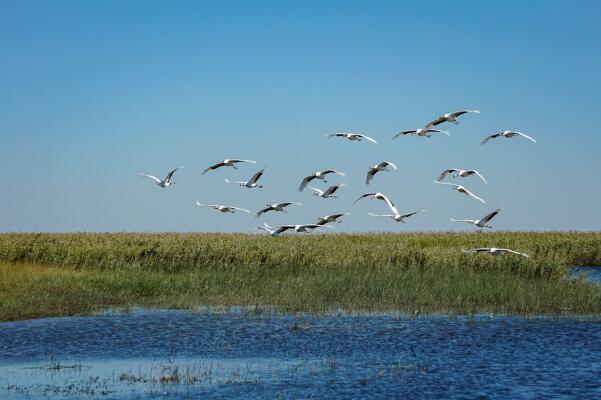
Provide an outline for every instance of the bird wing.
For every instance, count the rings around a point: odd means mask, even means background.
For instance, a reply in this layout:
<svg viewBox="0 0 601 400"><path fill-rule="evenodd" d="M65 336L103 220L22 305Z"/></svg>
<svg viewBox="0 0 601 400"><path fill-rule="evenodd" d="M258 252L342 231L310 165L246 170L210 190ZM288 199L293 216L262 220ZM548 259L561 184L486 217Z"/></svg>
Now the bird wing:
<svg viewBox="0 0 601 400"><path fill-rule="evenodd" d="M489 140L496 138L502 135L502 133L497 133L490 135L484 138L481 142L482 145L486 144Z"/></svg>
<svg viewBox="0 0 601 400"><path fill-rule="evenodd" d="M434 181L434 183L440 184L447 185L454 187L458 187L459 185L452 183L438 181Z"/></svg>
<svg viewBox="0 0 601 400"><path fill-rule="evenodd" d="M336 192L340 187L345 186L345 184L343 183L340 184L331 186L325 191L324 195L330 195Z"/></svg>
<svg viewBox="0 0 601 400"><path fill-rule="evenodd" d="M467 195L472 197L482 202L483 203L485 203L485 200L477 196L466 188L464 186L463 190L464 189Z"/></svg>
<svg viewBox="0 0 601 400"><path fill-rule="evenodd" d="M205 175L208 171L217 169L224 166L226 164L222 162L220 162L206 168L202 173L202 175Z"/></svg>
<svg viewBox="0 0 601 400"><path fill-rule="evenodd" d="M490 250L490 248L475 248L477 249L463 250L462 250L463 252L468 253L486 252L489 252Z"/></svg>
<svg viewBox="0 0 601 400"><path fill-rule="evenodd" d="M370 185L371 181L372 181L374 176L378 171L377 169L369 168L371 169L367 172L366 183L368 185Z"/></svg>
<svg viewBox="0 0 601 400"><path fill-rule="evenodd" d="M369 212L368 213L369 215L375 217L388 217L390 218L395 216L396 215L390 214L376 214Z"/></svg>
<svg viewBox="0 0 601 400"><path fill-rule="evenodd" d="M357 135L369 141L375 143L373 144L377 144L377 141L370 137L363 135Z"/></svg>
<svg viewBox="0 0 601 400"><path fill-rule="evenodd" d="M472 220L466 219L455 219L451 217L450 220L452 222L473 222Z"/></svg>
<svg viewBox="0 0 601 400"><path fill-rule="evenodd" d="M325 175L330 174L334 174L345 177L347 175L343 172L331 169L329 170L320 171L314 175L314 177L318 174Z"/></svg>
<svg viewBox="0 0 601 400"><path fill-rule="evenodd" d="M385 202L391 210L395 215L399 215L399 213L392 201L386 196L383 193L382 196Z"/></svg>
<svg viewBox="0 0 601 400"><path fill-rule="evenodd" d="M157 183L160 183L161 181L160 179L154 176L142 173L140 173L140 176L147 177L153 180Z"/></svg>
<svg viewBox="0 0 601 400"><path fill-rule="evenodd" d="M273 231L272 236L276 236L286 231L286 230L293 229L289 226L282 226L280 227L279 227Z"/></svg>
<svg viewBox="0 0 601 400"><path fill-rule="evenodd" d="M402 135L413 134L417 131L415 130L404 130L406 131L402 131L394 135L391 139L392 140L396 139L397 138Z"/></svg>
<svg viewBox="0 0 601 400"><path fill-rule="evenodd" d="M447 131L436 129L428 129L428 132L435 133L442 133L448 136L450 136L450 133Z"/></svg>
<svg viewBox="0 0 601 400"><path fill-rule="evenodd" d="M484 224L485 224L488 222L498 214L502 209L503 208L499 208L497 209L483 217L480 221L481 222Z"/></svg>
<svg viewBox="0 0 601 400"><path fill-rule="evenodd" d="M436 183L441 183L448 174L458 171L458 169L454 169L450 168L452 169L448 169L442 172L437 179Z"/></svg>
<svg viewBox="0 0 601 400"><path fill-rule="evenodd" d="M196 205L200 207L207 207L214 208L218 208L221 206L217 204L202 204L198 201L196 201Z"/></svg>
<svg viewBox="0 0 601 400"><path fill-rule="evenodd" d="M444 118L444 115L442 115L440 116L426 125L427 126L435 126L445 122L446 120L446 118Z"/></svg>
<svg viewBox="0 0 601 400"><path fill-rule="evenodd" d="M338 137L343 137L347 135L344 133L334 133L332 134L325 134L323 135L327 138Z"/></svg>
<svg viewBox="0 0 601 400"><path fill-rule="evenodd" d="M308 228L313 229L326 226L329 227L331 226L320 224L303 224L299 226L303 228Z"/></svg>
<svg viewBox="0 0 601 400"><path fill-rule="evenodd" d="M250 210L242 208L231 206L229 208L240 211L248 213L250 213Z"/></svg>
<svg viewBox="0 0 601 400"><path fill-rule="evenodd" d="M518 135L534 142L535 144L536 142L537 141L533 138L527 135L520 132L514 132Z"/></svg>
<svg viewBox="0 0 601 400"><path fill-rule="evenodd" d="M165 179L166 182L168 182L170 181L172 177L175 172L184 167L178 167L168 173Z"/></svg>
<svg viewBox="0 0 601 400"><path fill-rule="evenodd" d="M255 214L255 218L258 218L263 214L273 209L272 207L267 207L260 210Z"/></svg>
<svg viewBox="0 0 601 400"><path fill-rule="evenodd" d="M371 196L375 196L376 194L376 192L371 192L373 193L366 193L362 195L353 202L353 205L357 203L357 202L363 198Z"/></svg>
<svg viewBox="0 0 601 400"><path fill-rule="evenodd" d="M386 164L391 166L394 170L397 170L397 166L393 163L389 161L384 161L385 164L386 162Z"/></svg>
<svg viewBox="0 0 601 400"><path fill-rule="evenodd" d="M253 175L248 183L249 184L255 184L260 178L263 174L265 170L265 168L262 169Z"/></svg>
<svg viewBox="0 0 601 400"><path fill-rule="evenodd" d="M498 249L505 252L513 253L512 254L520 255L525 257L529 257L529 255L521 252L516 251L509 249Z"/></svg>
<svg viewBox="0 0 601 400"><path fill-rule="evenodd" d="M299 192L302 192L305 188L306 186L311 180L316 179L315 175L311 175L304 178L298 188Z"/></svg>
<svg viewBox="0 0 601 400"><path fill-rule="evenodd" d="M350 215L350 213L344 213L340 214L335 214L328 216L331 218L335 220L338 218L339 218L346 215Z"/></svg>
<svg viewBox="0 0 601 400"><path fill-rule="evenodd" d="M487 183L487 182L485 178L477 171L476 170L472 170L471 172L478 176L486 185Z"/></svg>
<svg viewBox="0 0 601 400"><path fill-rule="evenodd" d="M451 115L455 117L457 117L464 114L469 113L476 113L480 114L480 111L476 110L460 110L462 111L457 111L452 113Z"/></svg>
<svg viewBox="0 0 601 400"><path fill-rule="evenodd" d="M247 163L251 163L256 164L256 161L243 159L231 159L230 161L234 163L240 163L244 162Z"/></svg>
<svg viewBox="0 0 601 400"><path fill-rule="evenodd" d="M421 209L410 213L404 214L401 215L401 218L407 218L414 215L419 213L422 212L426 211L426 209Z"/></svg>
<svg viewBox="0 0 601 400"><path fill-rule="evenodd" d="M323 195L324 193L325 192L321 190L310 186L308 187L313 190L319 194L319 195Z"/></svg>

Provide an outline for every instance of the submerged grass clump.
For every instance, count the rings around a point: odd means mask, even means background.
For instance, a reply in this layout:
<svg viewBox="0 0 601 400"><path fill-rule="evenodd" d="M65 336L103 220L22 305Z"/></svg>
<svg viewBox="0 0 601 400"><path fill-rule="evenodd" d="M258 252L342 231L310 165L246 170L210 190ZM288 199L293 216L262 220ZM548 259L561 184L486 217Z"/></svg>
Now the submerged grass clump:
<svg viewBox="0 0 601 400"><path fill-rule="evenodd" d="M269 305L288 311L326 311L332 309L344 309L350 311L382 311L463 313L492 312L519 314L598 314L601 310L601 289L584 281L566 279L570 265L601 265L601 233L548 233L500 232L496 233L472 233L339 234L272 237L240 234L143 234L131 233L109 234L0 234L0 320L59 315L85 314L109 307L162 307L189 308L201 305ZM482 246L507 247L531 254L530 258L515 256L465 255L459 249Z"/></svg>

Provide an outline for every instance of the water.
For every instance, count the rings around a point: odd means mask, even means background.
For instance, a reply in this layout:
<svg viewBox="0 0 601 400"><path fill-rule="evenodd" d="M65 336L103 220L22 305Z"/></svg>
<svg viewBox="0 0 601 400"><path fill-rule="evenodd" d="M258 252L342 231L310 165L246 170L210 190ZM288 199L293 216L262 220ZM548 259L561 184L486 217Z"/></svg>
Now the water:
<svg viewBox="0 0 601 400"><path fill-rule="evenodd" d="M598 267L576 267L572 269L572 277L576 278L577 277L584 276L588 280L595 283L601 284L601 267L597 266Z"/></svg>
<svg viewBox="0 0 601 400"><path fill-rule="evenodd" d="M88 398L124 399L161 398L344 398L506 398L601 398L601 321L592 319L570 319L499 317L482 316L457 318L434 316L414 318L394 315L340 316L313 317L266 314L167 311L160 310L85 317L45 319L0 324L0 399L18 399L42 397L53 399Z"/></svg>

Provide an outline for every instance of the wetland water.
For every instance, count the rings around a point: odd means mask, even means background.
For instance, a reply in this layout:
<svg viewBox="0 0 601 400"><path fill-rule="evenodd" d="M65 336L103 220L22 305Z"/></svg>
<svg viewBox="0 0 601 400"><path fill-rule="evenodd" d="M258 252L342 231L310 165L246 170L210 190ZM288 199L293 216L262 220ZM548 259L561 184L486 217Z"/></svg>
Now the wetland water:
<svg viewBox="0 0 601 400"><path fill-rule="evenodd" d="M125 313L109 313L91 317L71 317L0 323L0 399L49 398L182 398L336 398L601 398L601 321L588 319L493 317L487 316L454 318L443 316L412 317L388 315L290 316L266 313L259 315L234 310L220 313L213 310L198 312L156 310Z"/></svg>

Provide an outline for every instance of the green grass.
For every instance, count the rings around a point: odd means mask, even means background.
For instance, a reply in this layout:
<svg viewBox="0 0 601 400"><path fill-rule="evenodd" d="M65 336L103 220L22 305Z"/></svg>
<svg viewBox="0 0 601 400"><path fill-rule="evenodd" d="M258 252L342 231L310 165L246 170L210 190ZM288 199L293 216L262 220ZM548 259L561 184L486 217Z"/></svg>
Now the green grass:
<svg viewBox="0 0 601 400"><path fill-rule="evenodd" d="M567 280L568 265L601 265L601 233L545 233L501 232L497 233L433 233L287 236L278 238L237 234L1 234L0 242L0 321L47 316L86 314L112 307L156 307L189 308L201 305L251 305L274 306L284 311L322 312L332 309L355 311L381 311L463 313L491 312L528 315L537 314L599 314L601 310L601 289L581 280ZM516 256L463 255L459 249L494 245L531 253L530 259Z"/></svg>

